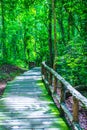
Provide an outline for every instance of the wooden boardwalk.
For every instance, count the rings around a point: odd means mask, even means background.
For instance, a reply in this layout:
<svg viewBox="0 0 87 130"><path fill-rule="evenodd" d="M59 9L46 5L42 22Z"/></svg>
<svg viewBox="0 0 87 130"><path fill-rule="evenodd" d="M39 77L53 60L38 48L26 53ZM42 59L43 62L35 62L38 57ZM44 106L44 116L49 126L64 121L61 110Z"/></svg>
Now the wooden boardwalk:
<svg viewBox="0 0 87 130"><path fill-rule="evenodd" d="M0 130L65 130L70 130L64 120L60 117L60 113L59 112L54 104L54 103L48 94L42 82L41 81L41 77L40 68L35 68L31 70L30 70L19 76L13 81L8 84L5 91L3 96L0 100Z"/></svg>

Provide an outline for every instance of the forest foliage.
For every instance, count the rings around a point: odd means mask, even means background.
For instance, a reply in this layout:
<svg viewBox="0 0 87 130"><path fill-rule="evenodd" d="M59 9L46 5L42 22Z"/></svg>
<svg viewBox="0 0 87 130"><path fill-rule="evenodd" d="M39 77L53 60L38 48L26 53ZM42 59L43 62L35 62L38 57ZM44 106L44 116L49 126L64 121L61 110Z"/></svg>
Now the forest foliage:
<svg viewBox="0 0 87 130"><path fill-rule="evenodd" d="M0 3L0 64L6 64L6 63L19 65L20 66L26 66L30 63L28 62L34 61L38 67L41 63L44 60L51 64L50 60L51 61L54 61L55 54L55 50L57 54L56 61L57 67L57 71L67 80L74 86L81 85L87 85L87 1L85 0L60 0L56 1L50 0L11 0L13 1L7 0L1 0ZM56 51L55 48L55 38L54 31L56 31ZM54 1L54 7L55 11L54 12L52 5ZM53 20L55 15L56 21L56 22ZM56 30L54 30L54 27L56 27ZM55 13L56 15L53 14Z"/></svg>

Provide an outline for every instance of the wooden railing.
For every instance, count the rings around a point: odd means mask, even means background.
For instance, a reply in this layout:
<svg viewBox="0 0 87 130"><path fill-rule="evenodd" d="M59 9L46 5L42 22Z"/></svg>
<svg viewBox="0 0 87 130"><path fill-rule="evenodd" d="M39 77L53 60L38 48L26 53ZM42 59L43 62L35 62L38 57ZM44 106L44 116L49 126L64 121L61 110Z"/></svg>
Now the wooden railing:
<svg viewBox="0 0 87 130"><path fill-rule="evenodd" d="M46 65L44 61L42 64L42 78L51 95L53 98L54 100L54 98L59 102L60 106L60 112L63 117L66 113L66 117L68 117L68 119L71 123L72 127L76 130L82 130L79 124L79 107L82 103L82 107L83 106L87 108L87 99L83 96L75 89L63 78L56 72L51 68ZM71 94L73 98L73 102L72 106L73 110L71 111L73 111L71 115L71 113L67 107L66 103L65 102L66 93L67 91ZM58 87L60 90L60 94L58 94L57 89Z"/></svg>

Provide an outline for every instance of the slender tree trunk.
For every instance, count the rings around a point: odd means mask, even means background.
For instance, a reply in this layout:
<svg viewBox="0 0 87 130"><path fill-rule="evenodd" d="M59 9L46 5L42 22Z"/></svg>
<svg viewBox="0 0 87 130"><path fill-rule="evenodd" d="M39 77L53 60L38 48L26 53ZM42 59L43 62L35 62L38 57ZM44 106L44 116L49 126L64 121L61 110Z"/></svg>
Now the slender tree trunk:
<svg viewBox="0 0 87 130"><path fill-rule="evenodd" d="M37 26L36 19L37 21L36 17L35 15L35 48L34 49L36 54L37 50Z"/></svg>
<svg viewBox="0 0 87 130"><path fill-rule="evenodd" d="M60 25L62 38L62 43L65 44L66 44L65 41L65 35L64 30L63 21L62 12L61 14Z"/></svg>
<svg viewBox="0 0 87 130"><path fill-rule="evenodd" d="M70 41L70 15L69 13L68 20L68 41Z"/></svg>
<svg viewBox="0 0 87 130"><path fill-rule="evenodd" d="M49 25L48 31L49 37L49 44L50 58L50 67L53 67L53 51L52 47L53 49L52 40L52 5L51 0L49 0L49 15L48 13Z"/></svg>
<svg viewBox="0 0 87 130"><path fill-rule="evenodd" d="M7 58L7 53L5 39L6 39L6 35L5 30L6 32L5 27L5 16L4 9L5 11L4 3L5 5L4 0L1 0L1 6L2 20L2 41L1 39L2 43L2 56L5 61Z"/></svg>
<svg viewBox="0 0 87 130"><path fill-rule="evenodd" d="M83 51L85 52L83 52L85 57L83 58L87 59L87 1L85 0L83 0L82 3L84 5L83 14L84 15L84 19L82 19L82 23L81 28L84 41L85 41L83 47ZM86 65L87 67L87 63L86 61Z"/></svg>
<svg viewBox="0 0 87 130"><path fill-rule="evenodd" d="M24 54L25 62L27 62L26 54L27 52L27 45L26 32L26 27L24 30L24 40L23 38L24 46Z"/></svg>
<svg viewBox="0 0 87 130"><path fill-rule="evenodd" d="M57 37L56 24L56 13L55 4L56 6L55 0L52 0L52 8L53 14L54 28L54 60L53 67L55 71L57 68Z"/></svg>
<svg viewBox="0 0 87 130"><path fill-rule="evenodd" d="M68 20L68 41L70 41L72 37L72 34L74 37L74 30L75 32L74 25L74 21L72 12L68 12L69 15Z"/></svg>

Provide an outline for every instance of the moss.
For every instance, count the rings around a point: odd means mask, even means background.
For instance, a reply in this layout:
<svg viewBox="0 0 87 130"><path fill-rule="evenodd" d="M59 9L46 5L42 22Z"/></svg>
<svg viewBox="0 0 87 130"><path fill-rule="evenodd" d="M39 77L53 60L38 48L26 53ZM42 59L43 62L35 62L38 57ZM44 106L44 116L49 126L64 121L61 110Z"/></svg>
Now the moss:
<svg viewBox="0 0 87 130"><path fill-rule="evenodd" d="M55 127L55 130L57 129L61 130L65 130L63 129L67 130L71 130L71 127L70 129L67 123L66 124L65 118L61 118L60 115L60 113L58 109L54 103L50 95L48 95L47 90L45 87L45 86L42 81L43 80L38 80L37 85L41 88L42 92L42 96L39 98L44 101L48 101L50 103L48 105L49 109L45 112L50 113L51 113L55 116L56 120L54 123L53 121L53 123L49 129L51 130L52 129Z"/></svg>

